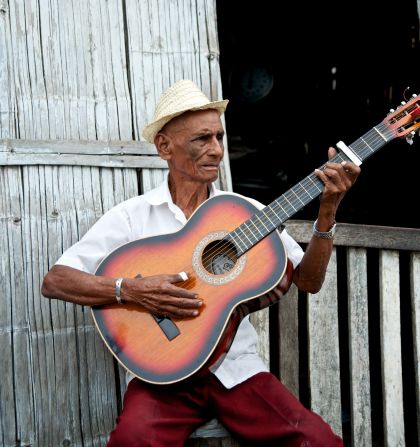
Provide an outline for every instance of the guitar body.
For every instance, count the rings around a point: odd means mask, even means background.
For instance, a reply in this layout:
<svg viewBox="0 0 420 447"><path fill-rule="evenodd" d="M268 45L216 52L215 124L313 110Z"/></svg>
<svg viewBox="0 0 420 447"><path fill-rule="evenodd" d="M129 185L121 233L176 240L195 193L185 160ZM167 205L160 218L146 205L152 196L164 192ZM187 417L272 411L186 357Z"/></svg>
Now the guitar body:
<svg viewBox="0 0 420 447"><path fill-rule="evenodd" d="M167 384L177 382L193 375L216 361L220 361L232 342L238 326L245 315L276 302L281 294L286 292L290 285L292 269L278 232L274 231L238 258L233 245L222 238L258 211L252 203L238 196L227 194L209 199L200 206L180 231L173 233L136 240L119 247L102 261L95 274L116 277L131 277L183 272L189 272L189 280L176 284L196 292L203 301L199 317L169 320L170 325L175 327L177 334L172 338L163 329L156 318L140 306L129 304L99 306L92 308L94 319L100 333L107 346L122 365L140 379L154 384Z"/></svg>

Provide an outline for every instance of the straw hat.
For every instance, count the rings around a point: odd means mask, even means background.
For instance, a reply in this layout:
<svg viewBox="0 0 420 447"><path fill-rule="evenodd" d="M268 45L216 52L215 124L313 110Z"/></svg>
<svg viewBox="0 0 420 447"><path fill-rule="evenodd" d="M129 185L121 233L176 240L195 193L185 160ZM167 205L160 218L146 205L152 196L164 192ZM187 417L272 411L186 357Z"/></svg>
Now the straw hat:
<svg viewBox="0 0 420 447"><path fill-rule="evenodd" d="M189 111L210 109L214 109L218 110L220 114L224 112L228 104L228 100L215 101L211 102L203 92L190 80L180 80L174 84L162 94L156 106L154 118L152 122L145 126L142 134L146 141L153 143L156 135L169 121L185 112Z"/></svg>

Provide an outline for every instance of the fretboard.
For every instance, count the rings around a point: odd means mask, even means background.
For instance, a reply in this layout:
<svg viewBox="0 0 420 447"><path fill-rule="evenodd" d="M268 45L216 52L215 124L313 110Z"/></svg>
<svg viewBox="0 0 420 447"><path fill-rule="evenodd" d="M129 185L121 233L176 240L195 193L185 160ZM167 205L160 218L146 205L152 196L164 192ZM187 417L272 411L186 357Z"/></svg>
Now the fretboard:
<svg viewBox="0 0 420 447"><path fill-rule="evenodd" d="M273 231L279 227L286 221L323 192L324 184L313 172L301 181L243 223L225 237L231 240L235 245L239 256L244 253ZM348 147L357 157L362 162L376 152L395 137L392 132L388 131L386 126L382 123L380 123L350 145ZM344 152L339 151L329 162L341 163L343 161L349 161L349 157ZM327 163L324 163L319 169L324 169Z"/></svg>

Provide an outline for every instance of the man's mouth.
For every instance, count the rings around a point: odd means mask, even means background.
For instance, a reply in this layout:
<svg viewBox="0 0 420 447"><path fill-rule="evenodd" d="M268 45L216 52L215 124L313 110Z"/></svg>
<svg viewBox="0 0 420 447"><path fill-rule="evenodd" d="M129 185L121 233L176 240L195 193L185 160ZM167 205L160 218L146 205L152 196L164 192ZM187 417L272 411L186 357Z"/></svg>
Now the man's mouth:
<svg viewBox="0 0 420 447"><path fill-rule="evenodd" d="M219 165L217 164L208 164L206 165L202 165L202 167L204 170L213 171L217 171L219 169Z"/></svg>

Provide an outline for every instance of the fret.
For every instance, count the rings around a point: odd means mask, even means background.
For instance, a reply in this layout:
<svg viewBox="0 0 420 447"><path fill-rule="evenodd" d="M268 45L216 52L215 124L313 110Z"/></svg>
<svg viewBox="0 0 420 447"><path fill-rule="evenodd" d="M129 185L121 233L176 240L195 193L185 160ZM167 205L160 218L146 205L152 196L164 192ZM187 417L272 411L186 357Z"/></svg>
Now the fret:
<svg viewBox="0 0 420 447"><path fill-rule="evenodd" d="M384 141L387 142L387 140L383 134L376 128L378 127L373 127L373 130L377 132L380 137L383 138Z"/></svg>
<svg viewBox="0 0 420 447"><path fill-rule="evenodd" d="M252 223L252 221L250 220L247 221L246 221L240 226L245 226L248 231L248 235L249 233L251 237L252 236L257 240L253 242L255 242L261 240L257 238L258 237L254 235L248 225L247 222ZM249 238L248 237L247 233L245 233L246 236L249 242L252 244L252 240ZM255 228L257 228L258 232L259 232L261 236L262 234L256 226L253 224Z"/></svg>
<svg viewBox="0 0 420 447"><path fill-rule="evenodd" d="M286 211L286 207L284 206L280 203L280 199L279 199L273 202L271 207L272 211L276 213L276 223L277 221L277 220L282 218L283 216L288 217L292 214ZM281 200L284 201L284 199L285 198L281 197Z"/></svg>
<svg viewBox="0 0 420 447"><path fill-rule="evenodd" d="M266 207L261 211L268 220L272 226L272 231L275 227L276 229L276 226L272 220L270 218L265 210L270 209L271 209L269 204L267 207Z"/></svg>
<svg viewBox="0 0 420 447"><path fill-rule="evenodd" d="M366 147L367 147L373 152L374 152L374 148L362 137L360 140L364 143Z"/></svg>
<svg viewBox="0 0 420 447"><path fill-rule="evenodd" d="M252 217L249 221L251 225L252 224L255 229L256 227L256 229L260 235L261 236L265 236L261 231L258 226L254 221L253 223L253 219ZM246 225L246 222L243 223Z"/></svg>
<svg viewBox="0 0 420 447"><path fill-rule="evenodd" d="M286 196L286 193L284 196L284 199L288 202L295 212L297 211L295 207L293 206L292 202L290 202Z"/></svg>
<svg viewBox="0 0 420 447"><path fill-rule="evenodd" d="M282 222L278 223L279 218L278 213L275 212L275 207L280 207L283 212L286 216L288 219L292 214L286 212L286 210L280 204L278 200L276 200L266 207L266 209L268 208L273 216L273 218L275 222L275 227L277 227ZM271 218L270 221L272 221Z"/></svg>
<svg viewBox="0 0 420 447"><path fill-rule="evenodd" d="M305 203L299 196L295 190L297 188L294 188L289 191L294 194L297 200L303 205L305 205ZM302 185L302 189L309 195L307 192L306 188L303 187L303 185Z"/></svg>
<svg viewBox="0 0 420 447"><path fill-rule="evenodd" d="M245 244L241 237L237 234L239 232L237 231L242 231L240 227L236 229L228 235L229 237L239 249L238 251L238 255L239 255L247 251L250 247ZM239 246L242 244L243 247Z"/></svg>
<svg viewBox="0 0 420 447"><path fill-rule="evenodd" d="M312 199L319 195L323 190L323 184L321 180L314 174L311 174L313 175L307 177L308 179L316 190L315 192L312 187L311 191L307 191L309 197Z"/></svg>
<svg viewBox="0 0 420 447"><path fill-rule="evenodd" d="M258 214L260 213L258 213L253 216L254 217L259 220L264 227L264 228L268 233L266 233L267 235L270 232L264 223L260 218Z"/></svg>

